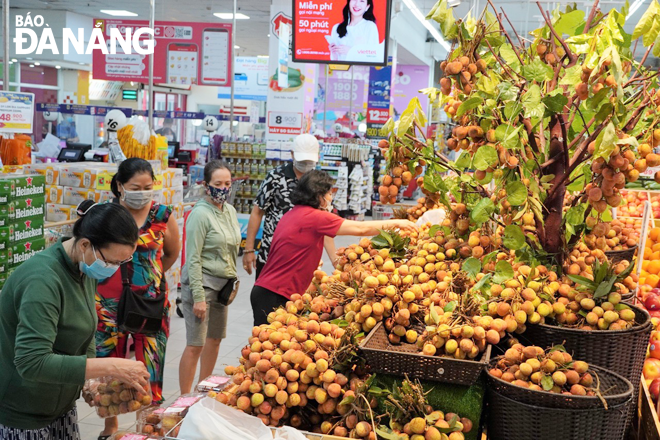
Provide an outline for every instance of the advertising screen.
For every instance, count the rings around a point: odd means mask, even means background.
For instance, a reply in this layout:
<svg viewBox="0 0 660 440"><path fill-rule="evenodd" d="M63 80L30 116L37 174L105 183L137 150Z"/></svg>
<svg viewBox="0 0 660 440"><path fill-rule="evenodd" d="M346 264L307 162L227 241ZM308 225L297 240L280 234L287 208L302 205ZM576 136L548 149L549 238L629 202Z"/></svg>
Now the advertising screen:
<svg viewBox="0 0 660 440"><path fill-rule="evenodd" d="M293 61L302 62L359 65L385 65L387 61L387 49L390 15L390 0L293 0Z"/></svg>

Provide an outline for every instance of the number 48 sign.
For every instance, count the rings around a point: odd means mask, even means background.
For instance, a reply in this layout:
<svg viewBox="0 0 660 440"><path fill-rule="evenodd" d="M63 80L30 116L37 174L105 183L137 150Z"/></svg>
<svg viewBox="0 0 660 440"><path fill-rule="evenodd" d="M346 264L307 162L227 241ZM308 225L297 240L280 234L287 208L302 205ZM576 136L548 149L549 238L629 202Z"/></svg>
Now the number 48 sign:
<svg viewBox="0 0 660 440"><path fill-rule="evenodd" d="M34 94L28 93L4 91L0 91L0 132L11 133L33 133L34 105Z"/></svg>

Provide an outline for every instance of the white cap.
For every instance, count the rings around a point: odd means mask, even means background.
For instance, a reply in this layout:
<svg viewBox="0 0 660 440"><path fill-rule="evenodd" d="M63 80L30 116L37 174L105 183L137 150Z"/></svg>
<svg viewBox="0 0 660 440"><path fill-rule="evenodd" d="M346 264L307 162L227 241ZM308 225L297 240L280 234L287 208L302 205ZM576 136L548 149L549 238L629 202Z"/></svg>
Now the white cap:
<svg viewBox="0 0 660 440"><path fill-rule="evenodd" d="M292 150L295 161L308 161L319 162L319 149L320 149L318 140L312 134L302 134L294 138Z"/></svg>

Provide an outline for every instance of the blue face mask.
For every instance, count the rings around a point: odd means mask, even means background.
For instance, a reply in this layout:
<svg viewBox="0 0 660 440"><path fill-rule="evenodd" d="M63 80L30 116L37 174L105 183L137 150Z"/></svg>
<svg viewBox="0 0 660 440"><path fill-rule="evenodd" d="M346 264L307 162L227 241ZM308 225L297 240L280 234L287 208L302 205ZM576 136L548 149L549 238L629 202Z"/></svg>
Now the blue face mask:
<svg viewBox="0 0 660 440"><path fill-rule="evenodd" d="M84 261L80 261L79 266L80 269L83 274L91 278L98 280L103 280L111 277L119 268L119 266L111 264L99 259L96 254L95 249L92 247L95 259L94 263L87 265Z"/></svg>
<svg viewBox="0 0 660 440"><path fill-rule="evenodd" d="M207 188L207 193L211 198L215 202L220 204L225 203L229 195L231 188L226 187L224 188L218 188L208 185Z"/></svg>

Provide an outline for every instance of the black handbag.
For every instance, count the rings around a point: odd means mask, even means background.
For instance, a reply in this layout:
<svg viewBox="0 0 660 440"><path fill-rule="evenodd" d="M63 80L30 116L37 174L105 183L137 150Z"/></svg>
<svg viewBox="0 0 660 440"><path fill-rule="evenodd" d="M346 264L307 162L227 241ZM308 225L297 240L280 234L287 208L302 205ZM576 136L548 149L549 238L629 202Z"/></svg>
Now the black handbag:
<svg viewBox="0 0 660 440"><path fill-rule="evenodd" d="M239 289L240 283L235 277L231 279L227 279L227 282L218 293L218 302L223 305L226 306L230 305L233 301Z"/></svg>
<svg viewBox="0 0 660 440"><path fill-rule="evenodd" d="M167 297L165 278L161 281L160 294L156 297L145 296L145 293L135 292L132 287L129 279L127 265L123 264L121 267L121 272L123 288L121 297L119 301L117 313L117 324L120 331L125 333L138 334L142 334L148 336L155 336L161 329L164 310Z"/></svg>

